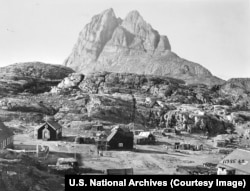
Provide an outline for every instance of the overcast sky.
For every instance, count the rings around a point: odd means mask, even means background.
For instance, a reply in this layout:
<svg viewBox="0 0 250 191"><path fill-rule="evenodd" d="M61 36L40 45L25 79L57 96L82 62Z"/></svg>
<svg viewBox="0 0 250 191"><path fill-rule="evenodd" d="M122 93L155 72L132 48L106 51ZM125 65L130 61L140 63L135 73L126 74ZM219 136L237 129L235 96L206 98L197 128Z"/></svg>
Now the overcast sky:
<svg viewBox="0 0 250 191"><path fill-rule="evenodd" d="M114 9L116 16L124 18L130 10L138 10L145 20L155 29L161 34L167 35L170 41L172 47L172 51L181 57L200 64L207 68L215 75L224 79L235 77L250 77L250 0L0 0L0 67L18 62L35 61L40 61L55 64L62 64L71 51L77 39L79 33L85 25L90 21L92 16L112 7Z"/></svg>

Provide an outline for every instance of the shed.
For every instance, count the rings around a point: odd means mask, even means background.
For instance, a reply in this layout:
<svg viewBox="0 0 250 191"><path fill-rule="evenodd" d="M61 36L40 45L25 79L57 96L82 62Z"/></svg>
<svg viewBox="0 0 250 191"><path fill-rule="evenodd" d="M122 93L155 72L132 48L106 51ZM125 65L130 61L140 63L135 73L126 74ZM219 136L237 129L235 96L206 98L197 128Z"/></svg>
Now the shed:
<svg viewBox="0 0 250 191"><path fill-rule="evenodd" d="M234 151L229 154L222 160L221 160L217 166L218 171L217 172L218 175L225 174L248 174L249 176L250 172L250 150L240 149L235 149Z"/></svg>
<svg viewBox="0 0 250 191"><path fill-rule="evenodd" d="M107 144L109 149L133 149L133 144L134 134L130 130L118 127L116 127L112 129L111 133L107 138Z"/></svg>
<svg viewBox="0 0 250 191"><path fill-rule="evenodd" d="M138 135L142 132L144 131L142 130L134 130L134 135Z"/></svg>
<svg viewBox="0 0 250 191"><path fill-rule="evenodd" d="M190 150L191 146L191 145L187 143L183 143L179 145L179 149L184 150Z"/></svg>
<svg viewBox="0 0 250 191"><path fill-rule="evenodd" d="M215 140L214 142L214 146L217 147L226 147L226 146L228 142L225 140Z"/></svg>
<svg viewBox="0 0 250 191"><path fill-rule="evenodd" d="M103 131L104 129L103 130L103 125L99 124L95 125L92 125L91 130L96 131Z"/></svg>
<svg viewBox="0 0 250 191"><path fill-rule="evenodd" d="M175 142L174 145L174 149L180 149L180 142Z"/></svg>
<svg viewBox="0 0 250 191"><path fill-rule="evenodd" d="M35 131L35 137L37 137L37 139L50 140L57 140L61 138L62 136L62 126L56 122L54 121L46 121L45 123L38 127Z"/></svg>
<svg viewBox="0 0 250 191"><path fill-rule="evenodd" d="M147 139L146 137L141 137L137 135L138 136L134 136L134 144L142 145L147 144L148 144Z"/></svg>
<svg viewBox="0 0 250 191"><path fill-rule="evenodd" d="M134 140L136 144L154 144L155 142L155 136L150 132L140 132L138 136L137 137L136 135Z"/></svg>
<svg viewBox="0 0 250 191"><path fill-rule="evenodd" d="M94 137L90 137L84 136L85 137L77 136L75 138L75 143L82 144L94 144L95 142L95 141Z"/></svg>
<svg viewBox="0 0 250 191"><path fill-rule="evenodd" d="M0 122L0 149L8 148L12 148L13 146L13 135L14 135L13 131L12 131L7 127L5 126L3 122Z"/></svg>

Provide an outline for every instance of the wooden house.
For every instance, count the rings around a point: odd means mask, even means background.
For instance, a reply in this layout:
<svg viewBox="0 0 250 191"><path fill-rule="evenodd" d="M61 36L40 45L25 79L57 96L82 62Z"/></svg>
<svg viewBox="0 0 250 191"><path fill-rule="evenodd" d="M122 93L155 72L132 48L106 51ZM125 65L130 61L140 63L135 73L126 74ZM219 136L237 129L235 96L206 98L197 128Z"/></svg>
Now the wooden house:
<svg viewBox="0 0 250 191"><path fill-rule="evenodd" d="M3 124L5 123L0 122L0 149L8 148L12 148L13 146L13 135L14 135L12 131L7 127Z"/></svg>
<svg viewBox="0 0 250 191"><path fill-rule="evenodd" d="M154 144L156 140L154 135L150 132L140 132L139 135L134 137L134 143L137 144L143 144L141 145L146 144Z"/></svg>
<svg viewBox="0 0 250 191"><path fill-rule="evenodd" d="M61 139L62 135L62 126L56 122L54 121L46 121L45 123L38 127L35 131L35 136L37 139L50 140L57 140Z"/></svg>
<svg viewBox="0 0 250 191"><path fill-rule="evenodd" d="M112 129L111 133L107 138L107 143L108 149L125 149L125 150L129 149L133 149L133 144L134 134L130 130L125 128L116 127Z"/></svg>

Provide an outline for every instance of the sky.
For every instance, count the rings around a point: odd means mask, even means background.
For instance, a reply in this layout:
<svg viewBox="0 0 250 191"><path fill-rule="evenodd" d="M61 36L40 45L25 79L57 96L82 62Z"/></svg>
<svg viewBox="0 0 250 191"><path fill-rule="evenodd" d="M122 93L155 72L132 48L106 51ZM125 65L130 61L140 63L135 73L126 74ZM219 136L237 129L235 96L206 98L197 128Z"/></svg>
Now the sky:
<svg viewBox="0 0 250 191"><path fill-rule="evenodd" d="M179 56L188 60L201 64L212 72L212 74L226 80L235 77L250 77L250 0L0 0L0 67L19 62L39 61L54 64L62 64L72 50L80 32L93 16L109 8L113 8L117 17L124 18L132 10L138 10L144 19L155 29L161 34L168 36L173 51Z"/></svg>

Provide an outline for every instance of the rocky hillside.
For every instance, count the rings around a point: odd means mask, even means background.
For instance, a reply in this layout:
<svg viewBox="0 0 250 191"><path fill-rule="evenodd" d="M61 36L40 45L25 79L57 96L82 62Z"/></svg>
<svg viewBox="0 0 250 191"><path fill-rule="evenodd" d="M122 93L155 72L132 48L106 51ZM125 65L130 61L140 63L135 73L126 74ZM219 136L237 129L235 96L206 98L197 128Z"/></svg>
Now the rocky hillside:
<svg viewBox="0 0 250 191"><path fill-rule="evenodd" d="M193 85L187 85L181 80L177 80L172 78L149 75L142 75L127 73L98 72L84 75L76 73L72 73L59 84L50 91L53 96L60 96L59 103L53 103L58 107L57 112L53 117L66 127L77 128L84 128L87 122L101 122L105 124L127 124L134 123L137 128L142 128L168 127L172 128L176 126L180 128L189 128L193 131L201 131L211 133L223 133L227 128L232 128L233 124L240 122L244 122L248 117L236 114L237 110L245 109L237 105L237 101L235 102L230 95L222 94L217 86L210 88L206 85L199 84Z"/></svg>
<svg viewBox="0 0 250 191"><path fill-rule="evenodd" d="M29 92L36 93L42 92L50 90L50 86L56 85L64 78L74 71L70 68L64 66L58 65L47 64L39 62L28 62L24 63L18 63L4 67L0 67L0 87L1 93L14 92L21 92L25 91Z"/></svg>
<svg viewBox="0 0 250 191"><path fill-rule="evenodd" d="M225 93L244 96L246 97L247 96L250 94L250 78L231 78L233 79L229 79L221 88L221 90Z"/></svg>
<svg viewBox="0 0 250 191"><path fill-rule="evenodd" d="M233 101L235 103L239 106L237 107L248 109L250 105L250 78L234 78L230 79L220 87L220 91L222 95L223 94L229 96Z"/></svg>
<svg viewBox="0 0 250 191"><path fill-rule="evenodd" d="M76 71L86 74L98 71L105 71L123 73L125 72L130 73L166 76L182 79L189 83L220 84L224 81L212 75L211 72L199 64L191 62L181 58L171 51L171 47L167 36L162 35L149 24L145 21L138 11L131 11L123 20L116 17L113 9L108 9L92 18L91 22L86 25L81 32L75 45L72 52L66 60L65 65L72 68Z"/></svg>

